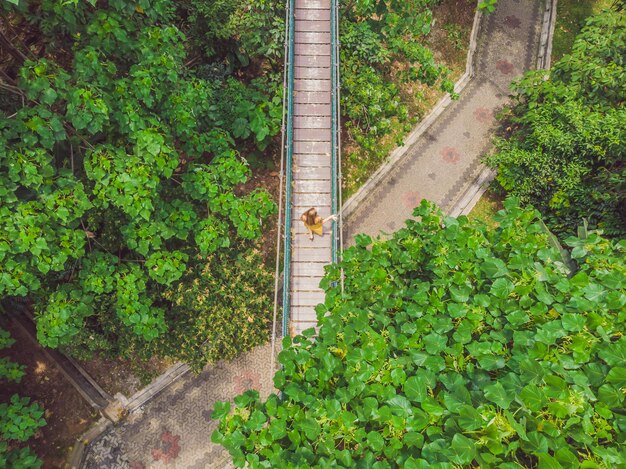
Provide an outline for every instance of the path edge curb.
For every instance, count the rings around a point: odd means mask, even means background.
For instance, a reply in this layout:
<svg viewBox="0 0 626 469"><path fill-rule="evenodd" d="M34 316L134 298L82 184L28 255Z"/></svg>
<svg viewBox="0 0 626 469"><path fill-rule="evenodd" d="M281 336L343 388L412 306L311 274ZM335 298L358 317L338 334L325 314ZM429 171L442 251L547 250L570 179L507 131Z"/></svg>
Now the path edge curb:
<svg viewBox="0 0 626 469"><path fill-rule="evenodd" d="M169 368L163 373L156 378L147 386L138 391L125 402L124 403L124 409L129 413L134 412L154 397L167 388L173 383L190 371L190 367L184 363L176 363Z"/></svg>
<svg viewBox="0 0 626 469"><path fill-rule="evenodd" d="M482 169L477 176L447 212L449 216L457 217L463 215L468 215L484 194L496 175L496 171L482 164ZM557 6L558 0L546 0L543 17L539 46L537 53L536 70L548 70L551 65L551 57L553 41L557 15Z"/></svg>
<svg viewBox="0 0 626 469"><path fill-rule="evenodd" d="M406 137L403 144L392 151L388 159L375 172L341 207L342 218L346 219L381 181L398 164L420 136L425 133L453 100L447 95L440 99L433 109L427 115ZM455 82L454 91L459 94L469 83L474 75L474 57L477 46L478 33L482 23L483 13L478 7L479 0L476 7L466 62L466 69L462 76Z"/></svg>
<svg viewBox="0 0 626 469"><path fill-rule="evenodd" d="M86 447L94 440L110 428L113 424L111 421L103 417L101 417L94 426L89 429L78 438L71 452L65 467L67 469L78 469L82 466L82 462Z"/></svg>

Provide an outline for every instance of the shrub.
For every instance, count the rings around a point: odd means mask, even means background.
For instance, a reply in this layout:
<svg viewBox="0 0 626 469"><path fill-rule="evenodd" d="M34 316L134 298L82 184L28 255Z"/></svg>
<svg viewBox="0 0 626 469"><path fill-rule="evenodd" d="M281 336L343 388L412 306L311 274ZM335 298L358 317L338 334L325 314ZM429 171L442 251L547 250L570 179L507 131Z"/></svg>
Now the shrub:
<svg viewBox="0 0 626 469"><path fill-rule="evenodd" d="M170 333L154 346L162 349L170 356L190 364L195 371L200 371L204 364L224 358L229 359L268 341L273 301L273 274L264 266L259 250L249 249L238 254L215 253L207 256L199 256L185 274L183 281L169 288L163 295L172 303Z"/></svg>
<svg viewBox="0 0 626 469"><path fill-rule="evenodd" d="M626 416L623 411L626 385L626 337L625 242L613 243L593 232L585 238L568 238L569 251L560 250L534 210L522 210L510 198L498 216L499 228L492 229L463 217L446 219L426 201L413 213L421 221L410 221L387 242L359 235L355 246L344 252L345 294L330 285L341 275L337 266L330 267L324 281L327 292L325 303L317 307L320 330L315 341L313 328L292 340L286 338L279 359L282 367L273 380L283 399L274 394L262 402L255 390L236 397L233 413L228 402L215 405L213 416L222 420L212 439L228 448L237 466L284 468L309 467L451 468L456 467L620 467L626 464Z"/></svg>
<svg viewBox="0 0 626 469"><path fill-rule="evenodd" d="M8 402L0 403L0 468L25 469L38 469L43 463L29 447L20 447L20 443L26 442L35 434L38 429L47 423L43 418L44 410L38 403L31 403L29 398L14 394ZM19 382L25 373L25 366L10 361L3 357L0 361L0 379ZM0 329L0 350L10 347L15 341L6 330Z"/></svg>
<svg viewBox="0 0 626 469"><path fill-rule="evenodd" d="M268 192L259 189L245 194L240 185L247 181L251 170L236 148L265 148L279 131L280 105L271 99L277 87L265 88L255 81L248 85L233 78L209 79L187 66L187 40L175 15L175 2L167 0L115 1L96 6L94 2L63 2L43 1L39 9L14 7L10 18L36 30L38 39L51 48L39 58L29 53L30 59L14 65L15 84L5 88L20 97L0 112L0 296L30 296L34 301L39 341L43 346L91 350L96 346L122 354L130 344L147 344L166 333L172 321L163 291L181 282L191 259L219 251L229 254L239 242L261 236L261 222L276 210ZM204 13L220 10L226 18L233 15L240 2L222 0ZM208 35L218 48L222 33L219 25Z"/></svg>
<svg viewBox="0 0 626 469"><path fill-rule="evenodd" d="M514 86L516 93L510 124L514 131L510 137L497 141L497 153L487 158L487 163L498 171L497 181L506 191L519 197L525 203L531 203L543 213L549 226L559 234L570 235L585 217L592 227L603 229L606 235L619 238L626 234L626 169L624 157L626 150L626 108L623 103L626 92L626 66L623 52L626 47L626 16L619 12L607 11L588 20L587 25L577 37L571 54L565 56L555 64L547 77L544 71L531 71Z"/></svg>

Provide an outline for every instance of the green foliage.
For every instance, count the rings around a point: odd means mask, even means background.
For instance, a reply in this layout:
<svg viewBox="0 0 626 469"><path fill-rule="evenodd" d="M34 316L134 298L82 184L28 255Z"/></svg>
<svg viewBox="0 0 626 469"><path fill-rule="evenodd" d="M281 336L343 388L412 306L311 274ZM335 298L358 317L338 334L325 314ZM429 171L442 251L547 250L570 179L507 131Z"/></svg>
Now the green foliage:
<svg viewBox="0 0 626 469"><path fill-rule="evenodd" d="M16 442L24 442L31 438L39 428L47 424L43 418L44 410L39 404L33 403L29 405L30 399L26 397L21 397L16 394L11 397L10 403L0 403L0 468L25 469L38 469L43 463L29 447L13 447Z"/></svg>
<svg viewBox="0 0 626 469"><path fill-rule="evenodd" d="M262 402L255 390L236 397L233 411L230 403L217 403L212 416L222 420L212 439L228 448L237 466L285 468L306 467L620 467L626 464L626 419L623 412L626 386L626 338L622 337L626 321L626 242L614 243L594 234L566 240L577 270L572 271L563 263L561 250L553 246L536 211L520 209L515 199L509 199L496 217L500 227L492 229L463 217L446 219L427 201L413 212L420 221L411 220L389 240L373 240L364 234L356 237L356 246L344 251L345 294L332 284L340 278L339 266L330 267L322 284L327 288L325 303L317 307L320 330L315 341L313 328L292 340L287 338L279 358L282 367L273 380L283 399L274 394Z"/></svg>
<svg viewBox="0 0 626 469"><path fill-rule="evenodd" d="M495 10L497 6L497 0L484 0L479 3L478 8L483 11L487 13L493 13Z"/></svg>
<svg viewBox="0 0 626 469"><path fill-rule="evenodd" d="M8 403L0 403L0 468L23 469L38 469L44 463L27 447L20 447L16 443L28 441L38 429L46 424L43 418L44 410L38 403L29 404L29 398L13 395ZM0 379L14 381L19 383L25 372L25 366L10 361L3 357L0 361ZM6 330L0 328L0 350L11 346L15 341Z"/></svg>
<svg viewBox="0 0 626 469"><path fill-rule="evenodd" d="M278 87L256 78L247 84L232 77L209 75L205 70L218 63L204 63L196 70L188 68L188 39L178 27L198 33L182 15L190 5L179 5L168 0L112 1L95 9L93 2L42 1L39 7L12 11L37 28L49 49L43 58L25 61L18 71L18 86L25 105L1 110L0 117L0 266L0 296L31 296L35 301L39 341L46 346L90 349L95 345L122 353L124 348L152 342L173 326L166 289L178 285L198 254L232 253L238 241L260 237L263 220L276 210L269 194L264 190L244 191L239 186L247 181L251 170L235 148L266 149L280 129L281 110ZM215 24L215 31L205 33L215 51L226 54L222 39L236 43L239 31ZM228 19L245 8L241 2L225 1L207 6L193 3L206 14L218 12Z"/></svg>
<svg viewBox="0 0 626 469"><path fill-rule="evenodd" d="M266 59L270 68L282 67L284 33L285 29L284 18L285 3L272 0L220 0L212 2L197 0L185 0L176 4L181 11L180 17L184 19L189 35L194 46L208 57L217 56L225 70L231 72L236 69L248 67L252 62Z"/></svg>
<svg viewBox="0 0 626 469"><path fill-rule="evenodd" d="M186 271L182 282L168 288L163 296L173 304L169 320L170 333L160 338L154 347L165 350L169 356L190 364L194 370L200 371L205 364L224 358L228 359L236 357L241 351L248 350L265 342L268 336L272 307L273 275L263 267L261 254L256 249L250 249L236 255L217 252L194 259L193 266Z"/></svg>
<svg viewBox="0 0 626 469"><path fill-rule="evenodd" d="M8 445L6 442L0 441L0 468L5 469L38 469L44 464L31 449L27 447L18 448L8 451Z"/></svg>
<svg viewBox="0 0 626 469"><path fill-rule="evenodd" d="M345 127L350 141L354 142L358 149L346 155L348 179L347 190L354 190L352 186L370 175L387 156L394 143L401 144L403 136L411 127L406 99L401 96L400 87L403 83L418 82L438 88L455 96L447 67L436 63L432 52L423 44L430 31L433 19L430 8L435 2L427 0L415 2L366 0L357 2L347 2L341 5L340 22L341 104ZM384 145L380 141L391 135L396 136Z"/></svg>
<svg viewBox="0 0 626 469"><path fill-rule="evenodd" d="M626 152L626 109L623 104L626 93L626 71L622 52L626 47L626 17L619 12L607 11L589 19L586 26L576 40L571 54L565 56L554 65L547 78L544 71L531 72L515 85L516 99L511 118L514 134L506 140L499 140L497 153L487 159L488 163L498 170L497 181L507 191L536 206L544 213L550 228L562 234L572 233L583 217L588 220L591 226L601 228L608 236L623 237L626 232L626 175L623 156Z"/></svg>
<svg viewBox="0 0 626 469"><path fill-rule="evenodd" d="M25 366L11 361L7 358L0 358L0 379L5 379L11 381L20 382L25 373Z"/></svg>
<svg viewBox="0 0 626 469"><path fill-rule="evenodd" d="M39 404L35 403L30 404L30 399L26 397L21 397L16 394L11 397L10 403L4 403L0 404L0 434L3 440L14 440L24 442L32 437L39 427L44 426L46 422L43 418L44 410Z"/></svg>
<svg viewBox="0 0 626 469"><path fill-rule="evenodd" d="M0 359L0 380L2 379L19 383L24 375L25 373L25 366L11 361L8 358L4 357ZM15 341L6 330L0 328L0 350L8 348L13 345Z"/></svg>

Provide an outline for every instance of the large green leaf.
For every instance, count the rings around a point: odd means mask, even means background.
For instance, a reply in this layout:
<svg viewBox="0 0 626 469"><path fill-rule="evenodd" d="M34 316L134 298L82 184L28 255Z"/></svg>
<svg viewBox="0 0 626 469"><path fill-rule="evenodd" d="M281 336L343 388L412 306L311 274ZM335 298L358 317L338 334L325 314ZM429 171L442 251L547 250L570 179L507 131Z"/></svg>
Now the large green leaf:
<svg viewBox="0 0 626 469"><path fill-rule="evenodd" d="M510 393L506 391L501 383L497 382L484 387L484 392L485 398L499 406L504 409L508 409L510 405L514 398L514 396Z"/></svg>
<svg viewBox="0 0 626 469"><path fill-rule="evenodd" d="M303 420L299 425L300 430L302 430L306 436L310 441L315 441L321 430L321 427L315 418L308 417Z"/></svg>
<svg viewBox="0 0 626 469"><path fill-rule="evenodd" d="M415 402L422 402L426 398L428 390L426 384L420 378L416 376L412 376L407 379L403 386L403 390L406 396L411 400Z"/></svg>
<svg viewBox="0 0 626 469"><path fill-rule="evenodd" d="M542 409L545 405L547 401L546 395L542 388L532 384L524 387L520 393L519 397L524 406L533 411L538 411Z"/></svg>
<svg viewBox="0 0 626 469"><path fill-rule="evenodd" d="M367 434L367 441L373 451L377 452L381 451L384 445L384 441L383 437L379 433L375 431L372 431Z"/></svg>
<svg viewBox="0 0 626 469"><path fill-rule="evenodd" d="M477 447L476 442L472 439L468 438L458 432L452 439L448 456L451 461L456 464L463 465L470 464L476 456L477 452Z"/></svg>
<svg viewBox="0 0 626 469"><path fill-rule="evenodd" d="M609 372L606 377L606 381L613 384L619 388L626 388L626 367L613 367ZM626 361L624 364L626 365Z"/></svg>

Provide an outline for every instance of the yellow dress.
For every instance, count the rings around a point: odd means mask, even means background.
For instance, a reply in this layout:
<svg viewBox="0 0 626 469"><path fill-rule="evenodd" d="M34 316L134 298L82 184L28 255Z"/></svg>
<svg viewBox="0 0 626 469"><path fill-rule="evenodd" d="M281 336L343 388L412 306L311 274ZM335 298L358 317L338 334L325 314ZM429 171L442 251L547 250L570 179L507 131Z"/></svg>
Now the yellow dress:
<svg viewBox="0 0 626 469"><path fill-rule="evenodd" d="M320 222L312 225L308 224L305 222L304 224L307 229L316 234L320 236L324 235L323 234L323 224L321 220Z"/></svg>

